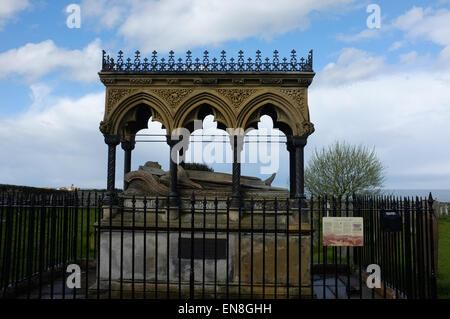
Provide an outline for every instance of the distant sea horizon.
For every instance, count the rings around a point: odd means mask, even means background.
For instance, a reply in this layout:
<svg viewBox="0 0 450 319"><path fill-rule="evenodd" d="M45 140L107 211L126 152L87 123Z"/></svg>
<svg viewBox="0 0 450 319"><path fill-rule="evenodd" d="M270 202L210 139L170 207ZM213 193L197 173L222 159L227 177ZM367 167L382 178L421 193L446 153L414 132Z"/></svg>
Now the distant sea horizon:
<svg viewBox="0 0 450 319"><path fill-rule="evenodd" d="M390 195L402 197L415 197L415 196L428 198L430 191L434 200L442 202L450 202L450 189L382 189L383 193L386 195Z"/></svg>

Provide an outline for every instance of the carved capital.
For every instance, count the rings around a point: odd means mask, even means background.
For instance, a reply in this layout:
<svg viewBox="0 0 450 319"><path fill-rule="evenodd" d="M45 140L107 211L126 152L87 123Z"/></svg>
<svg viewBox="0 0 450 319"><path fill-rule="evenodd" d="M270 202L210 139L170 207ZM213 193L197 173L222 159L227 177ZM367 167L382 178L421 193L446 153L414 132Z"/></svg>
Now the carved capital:
<svg viewBox="0 0 450 319"><path fill-rule="evenodd" d="M104 134L104 139L105 143L109 146L117 146L120 142L120 136L118 135Z"/></svg>
<svg viewBox="0 0 450 319"><path fill-rule="evenodd" d="M293 152L295 149L292 139L293 139L293 136L287 136L286 145L288 152Z"/></svg>
<svg viewBox="0 0 450 319"><path fill-rule="evenodd" d="M166 138L167 144L171 147L175 146L176 144L180 142L182 138L181 136L178 138L174 138L170 135L167 135Z"/></svg>
<svg viewBox="0 0 450 319"><path fill-rule="evenodd" d="M302 136L308 136L315 132L314 124L310 122L304 122L299 130L300 131Z"/></svg>
<svg viewBox="0 0 450 319"><path fill-rule="evenodd" d="M103 134L107 134L110 133L111 129L112 129L112 125L110 121L101 121L99 125L99 129Z"/></svg>
<svg viewBox="0 0 450 319"><path fill-rule="evenodd" d="M307 143L307 136L288 136L288 142L291 146L295 148L296 147L304 147Z"/></svg>
<svg viewBox="0 0 450 319"><path fill-rule="evenodd" d="M244 143L244 135L237 133L239 134L233 134L233 132L231 132L229 138L230 143L231 147L232 150L237 152L238 153L242 152Z"/></svg>
<svg viewBox="0 0 450 319"><path fill-rule="evenodd" d="M134 142L128 141L122 141L121 144L122 149L126 151L134 150L135 146L135 142L133 141Z"/></svg>

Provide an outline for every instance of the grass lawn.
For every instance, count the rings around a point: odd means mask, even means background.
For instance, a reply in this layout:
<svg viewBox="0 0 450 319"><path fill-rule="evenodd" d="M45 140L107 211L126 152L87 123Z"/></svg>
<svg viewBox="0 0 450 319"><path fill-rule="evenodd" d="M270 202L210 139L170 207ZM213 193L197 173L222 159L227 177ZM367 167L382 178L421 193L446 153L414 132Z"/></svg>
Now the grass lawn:
<svg viewBox="0 0 450 319"><path fill-rule="evenodd" d="M442 217L439 221L439 235L438 266L437 289L437 294L439 299L450 299L450 217Z"/></svg>
<svg viewBox="0 0 450 319"><path fill-rule="evenodd" d="M93 259L96 255L93 223L97 220L98 214L97 209L93 208L89 209L79 208L75 217L76 210L69 207L65 213L61 207L53 209L42 209L37 205L34 210L27 208L14 209L9 222L10 226L8 233L6 226L7 215L5 210L0 211L0 267L0 280L2 285L4 281L10 282L19 281L25 278L30 274L39 272L41 268L44 270L73 259ZM4 272L3 268L6 264L10 266ZM31 216L35 217L31 224Z"/></svg>

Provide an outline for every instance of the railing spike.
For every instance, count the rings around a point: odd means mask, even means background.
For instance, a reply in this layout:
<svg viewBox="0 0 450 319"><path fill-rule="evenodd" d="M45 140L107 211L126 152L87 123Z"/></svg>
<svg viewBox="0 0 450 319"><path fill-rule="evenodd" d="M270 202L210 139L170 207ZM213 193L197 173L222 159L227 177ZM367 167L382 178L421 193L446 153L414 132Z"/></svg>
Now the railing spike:
<svg viewBox="0 0 450 319"><path fill-rule="evenodd" d="M197 57L193 60L199 64L194 66L193 71L214 72L285 72L312 71L313 57L313 50L310 50L307 58L301 57L299 61L297 59L297 52L293 49L290 53L290 58L286 57L279 57L279 50L274 50L272 60L267 57L263 60L261 56L261 52L258 48L255 58L249 57L245 59L243 50L239 50L237 58L231 57L227 62L226 51L222 50L220 53L220 58L210 57L209 51L205 50L201 59ZM192 53L190 50L186 51L185 61L181 58L175 59L175 52L170 49L168 59L164 58L158 59L158 54L156 50L152 51L151 59L145 58L141 61L141 51L135 50L134 64L130 58L125 58L122 50L118 50L117 63L114 63L114 59L107 55L106 51L102 49L102 71L131 72L165 72L163 71L179 72L192 71L191 67L192 63Z"/></svg>

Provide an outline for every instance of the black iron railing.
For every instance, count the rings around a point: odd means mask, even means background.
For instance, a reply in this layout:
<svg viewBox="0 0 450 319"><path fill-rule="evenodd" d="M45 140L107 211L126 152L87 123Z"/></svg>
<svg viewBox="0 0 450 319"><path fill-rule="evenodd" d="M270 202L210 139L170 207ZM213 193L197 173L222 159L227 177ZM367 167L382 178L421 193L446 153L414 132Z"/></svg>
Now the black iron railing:
<svg viewBox="0 0 450 319"><path fill-rule="evenodd" d="M232 57L228 59L225 51L222 51L219 58L213 57L211 58L208 51L204 51L202 58L196 57L194 58L191 51L187 51L185 58L176 58L172 50L167 58L158 58L158 54L155 50L150 58L141 58L141 51L136 51L134 57L124 57L123 52L119 51L116 59L107 54L103 50L102 68L102 72L136 72L140 73L161 72L232 72L313 72L313 50L309 51L308 58L298 58L295 50L292 50L289 58L280 58L278 50L274 50L272 59L268 57L262 58L260 50L256 51L256 55L254 59L244 57L244 53L242 50L238 52L237 58Z"/></svg>
<svg viewBox="0 0 450 319"><path fill-rule="evenodd" d="M2 192L0 196L0 286L3 297L40 298L70 298L64 279L67 275L66 268L68 264L75 263L84 269L89 269L89 262L96 256L98 243L95 238L93 225L101 216L100 204L103 194L81 192L80 196L75 192L59 192L38 194L18 192ZM86 271L84 277L86 282L91 279Z"/></svg>
<svg viewBox="0 0 450 319"><path fill-rule="evenodd" d="M347 290L347 297L366 298L436 298L437 248L437 221L432 208L433 200L430 193L429 199L417 198L401 198L390 196L355 196L352 200L348 198L340 201L335 198L319 197L310 202L314 218L314 260L315 268L314 273L321 274L321 281L317 279L316 284L322 286L321 298L342 298L345 294L339 295L339 286L344 285ZM364 245L360 247L328 247L322 246L322 218L327 216L334 217L363 217L364 227ZM366 280L369 275L366 271L367 267L374 264L380 266L381 274L381 287L377 289L367 289ZM399 223L397 229L388 229L383 224L382 216L385 211L397 216ZM331 277L334 282L330 289L326 289ZM350 275L356 274L357 281Z"/></svg>
<svg viewBox="0 0 450 319"><path fill-rule="evenodd" d="M142 298L156 299L201 298L373 298L436 298L436 266L435 219L432 207L433 199L356 196L340 200L332 197L310 197L303 209L296 200L284 199L260 200L246 199L237 210L230 206L230 200L224 199L187 198L181 200L178 208L169 207L169 199L137 196L121 197L118 203L103 206L101 194L71 192L43 195L3 192L0 197L0 291L3 298ZM364 222L364 245L360 247L322 246L322 219L326 217L362 217ZM378 264L381 270L381 287L373 290L367 287L367 265ZM383 225L381 216L386 210L400 214L400 227L396 231L388 230ZM77 288L67 286L67 265L79 265L81 272L81 286Z"/></svg>

